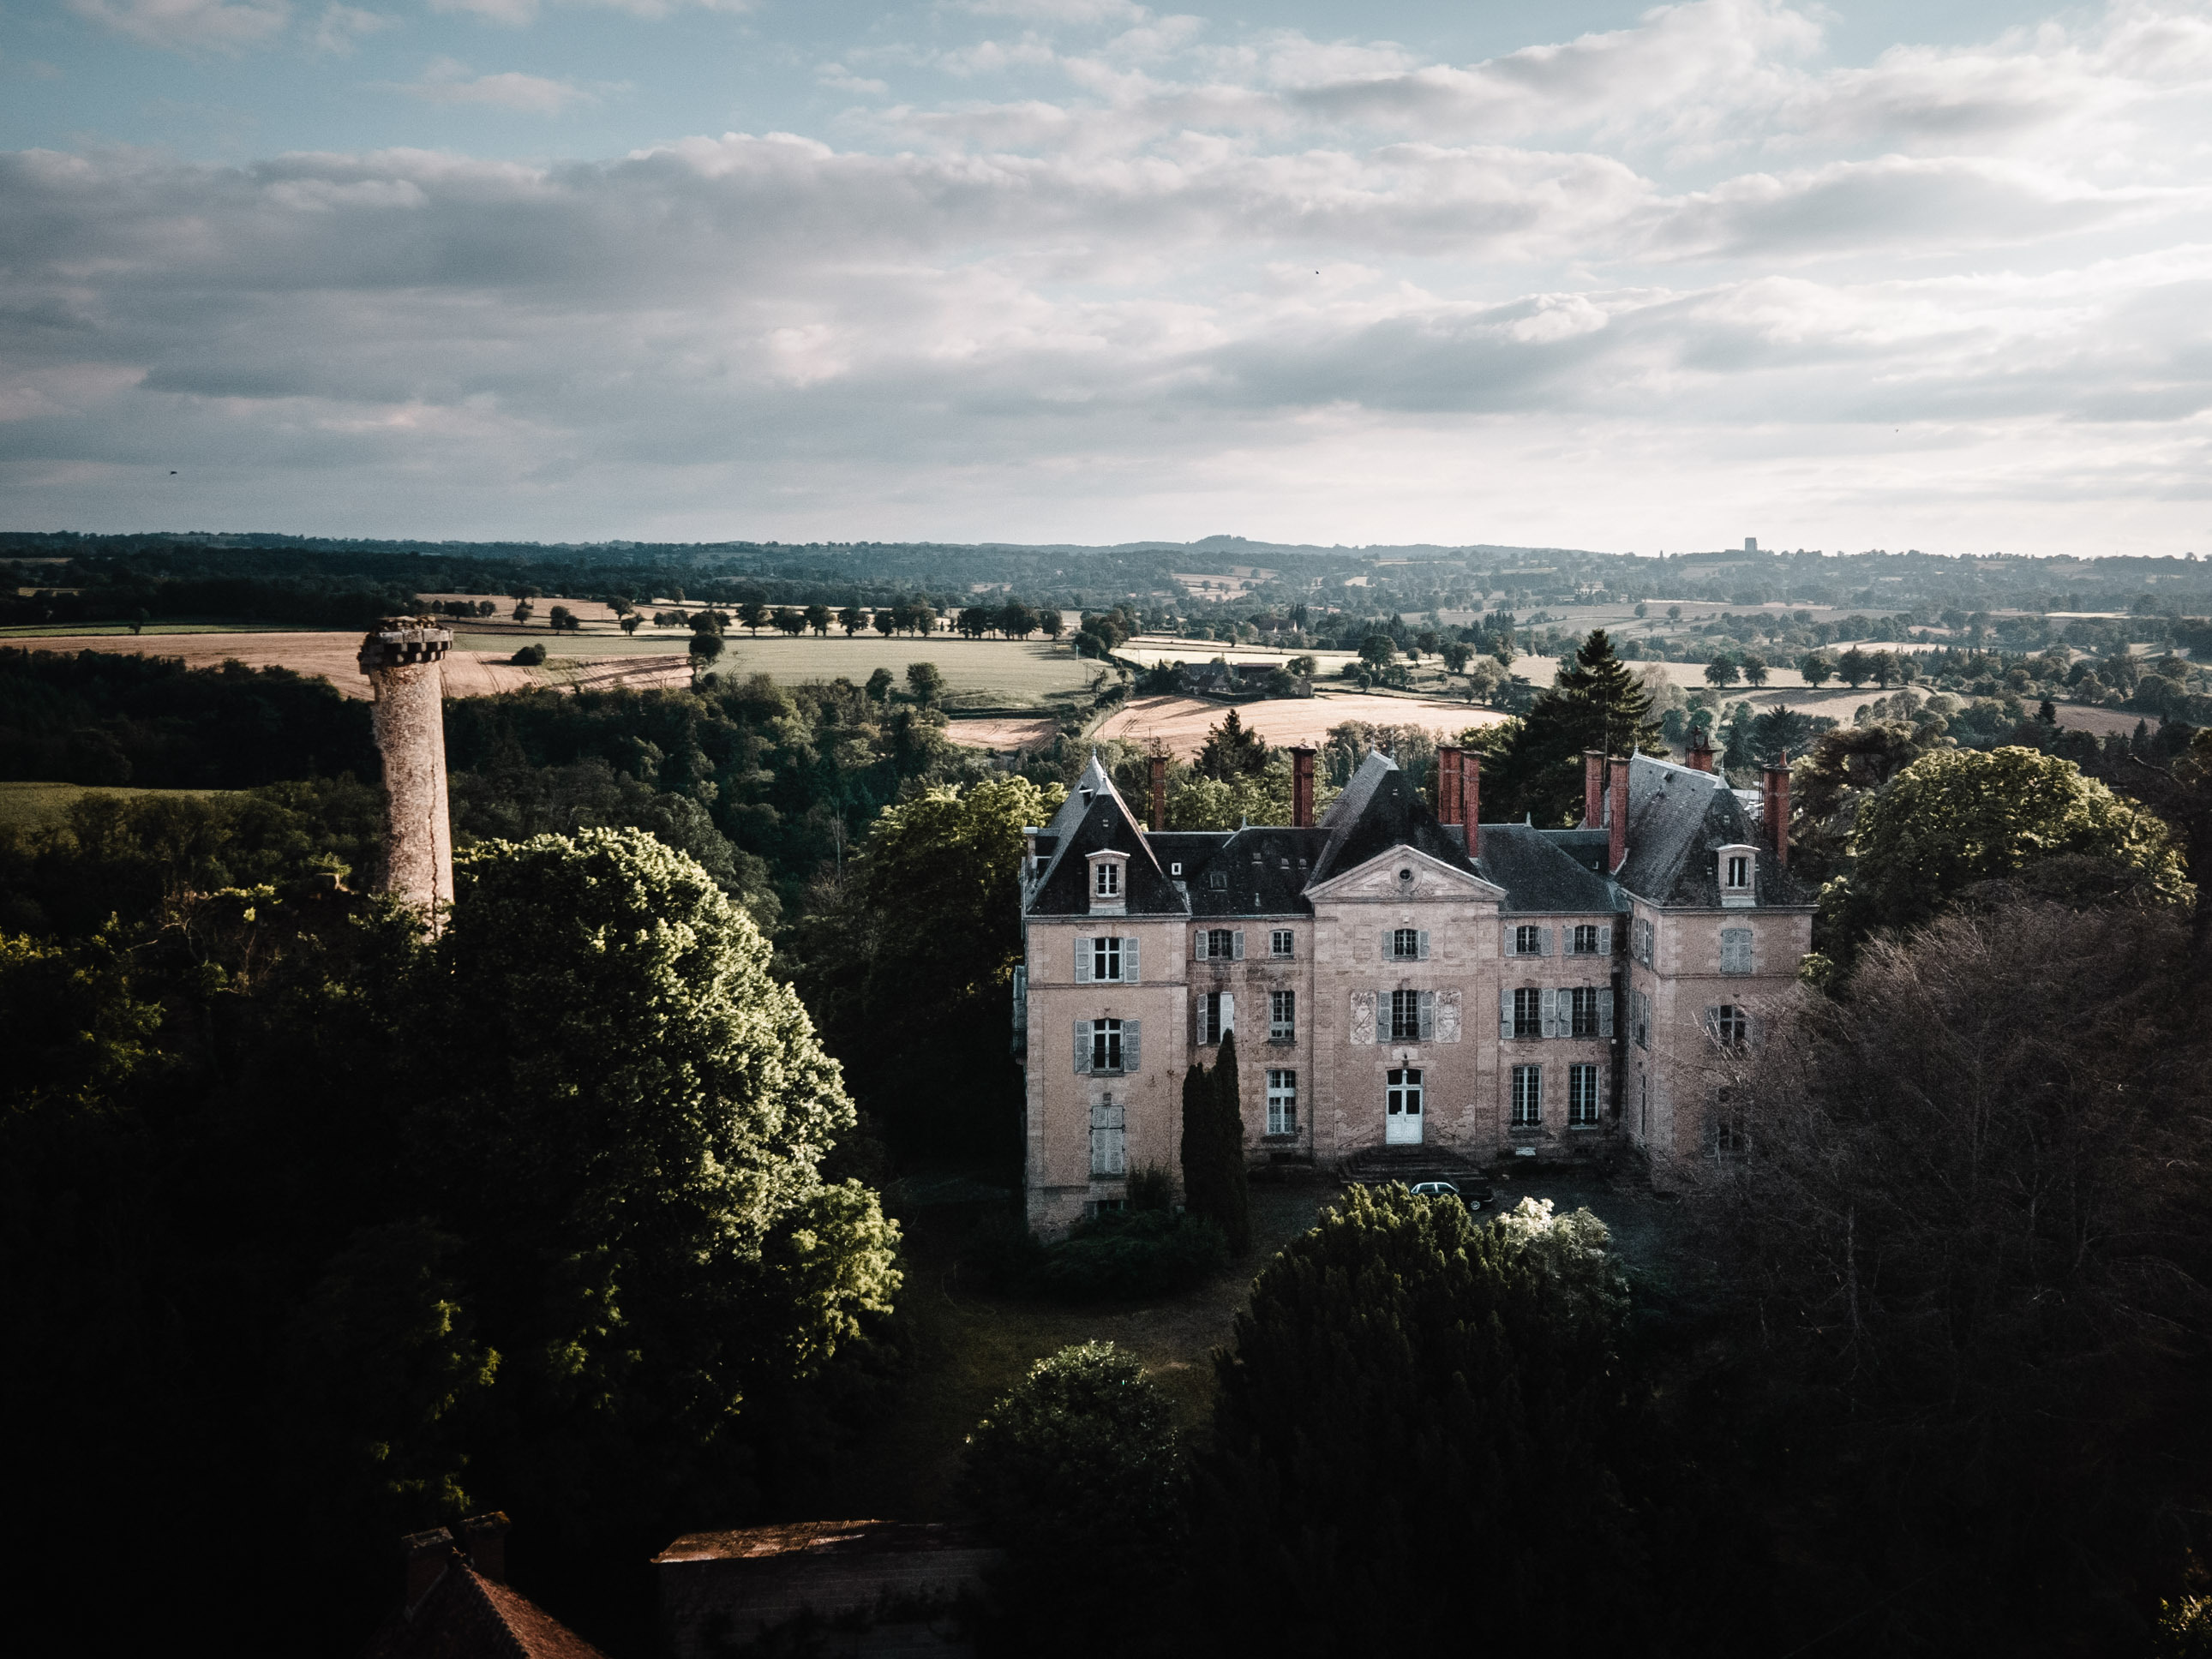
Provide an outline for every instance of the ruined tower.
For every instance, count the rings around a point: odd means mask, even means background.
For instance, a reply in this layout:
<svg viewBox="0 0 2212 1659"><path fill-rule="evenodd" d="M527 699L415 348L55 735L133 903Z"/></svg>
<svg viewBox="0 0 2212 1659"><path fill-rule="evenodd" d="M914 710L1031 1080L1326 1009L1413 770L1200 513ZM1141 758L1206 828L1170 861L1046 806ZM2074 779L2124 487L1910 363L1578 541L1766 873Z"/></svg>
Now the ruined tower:
<svg viewBox="0 0 2212 1659"><path fill-rule="evenodd" d="M387 796L387 860L381 890L395 893L429 917L454 896L442 717L442 660L452 644L453 634L431 617L386 617L363 640L358 664L374 689L373 726L382 759Z"/></svg>

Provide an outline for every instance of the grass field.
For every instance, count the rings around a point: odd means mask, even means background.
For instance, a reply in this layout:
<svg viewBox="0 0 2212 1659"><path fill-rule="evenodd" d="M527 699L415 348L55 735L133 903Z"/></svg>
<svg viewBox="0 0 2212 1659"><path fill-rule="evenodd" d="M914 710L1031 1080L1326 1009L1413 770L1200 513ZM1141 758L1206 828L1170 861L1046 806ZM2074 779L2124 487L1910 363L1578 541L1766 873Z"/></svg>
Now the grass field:
<svg viewBox="0 0 2212 1659"><path fill-rule="evenodd" d="M297 631L296 624L199 619L152 621L144 625L143 635L195 635ZM62 625L35 625L0 627L0 640L17 638L131 636L132 631L126 623L75 623Z"/></svg>
<svg viewBox="0 0 2212 1659"><path fill-rule="evenodd" d="M125 787L93 789L86 786L60 782L29 781L0 781L0 826L27 833L63 823L71 805L88 793L97 793L131 796L176 793L205 797L232 792L213 790L164 790Z"/></svg>

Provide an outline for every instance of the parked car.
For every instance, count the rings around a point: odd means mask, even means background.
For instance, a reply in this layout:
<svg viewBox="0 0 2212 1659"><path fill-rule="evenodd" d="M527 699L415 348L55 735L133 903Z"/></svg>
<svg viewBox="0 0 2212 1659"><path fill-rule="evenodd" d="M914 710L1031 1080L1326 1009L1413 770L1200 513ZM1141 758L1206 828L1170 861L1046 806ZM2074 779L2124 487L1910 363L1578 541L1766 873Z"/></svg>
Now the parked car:
<svg viewBox="0 0 2212 1659"><path fill-rule="evenodd" d="M1450 1182L1434 1180L1413 1183L1410 1189L1415 1194L1431 1197L1447 1197L1457 1199L1471 1212L1479 1211L1493 1198L1492 1189L1486 1183L1471 1184L1465 1188Z"/></svg>

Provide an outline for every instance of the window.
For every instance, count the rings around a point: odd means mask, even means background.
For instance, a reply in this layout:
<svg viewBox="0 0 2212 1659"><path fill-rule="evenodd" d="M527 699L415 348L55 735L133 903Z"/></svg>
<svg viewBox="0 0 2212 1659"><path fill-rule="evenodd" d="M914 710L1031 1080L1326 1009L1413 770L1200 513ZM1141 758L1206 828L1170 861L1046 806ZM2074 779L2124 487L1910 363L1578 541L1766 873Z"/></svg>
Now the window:
<svg viewBox="0 0 2212 1659"><path fill-rule="evenodd" d="M1228 885L1228 877L1225 870L1218 870L1208 872L1208 885L1210 890L1218 891L1225 890Z"/></svg>
<svg viewBox="0 0 2212 1659"><path fill-rule="evenodd" d="M1217 1044L1221 1042L1224 1032L1234 1027L1234 998L1230 994L1212 992L1200 994L1195 1000L1194 1027L1197 1042L1201 1046Z"/></svg>
<svg viewBox="0 0 2212 1659"><path fill-rule="evenodd" d="M1134 1073L1140 1069L1140 1020L1111 1018L1074 1022L1074 1070L1078 1074Z"/></svg>
<svg viewBox="0 0 2212 1659"><path fill-rule="evenodd" d="M1417 929L1401 928L1392 931L1389 937L1390 954L1395 960L1416 960L1419 957L1419 934Z"/></svg>
<svg viewBox="0 0 2212 1659"><path fill-rule="evenodd" d="M1640 1047L1650 1048L1650 1000L1644 992L1632 990L1630 998L1632 1032L1634 1042Z"/></svg>
<svg viewBox="0 0 2212 1659"><path fill-rule="evenodd" d="M1569 1122L1571 1126L1584 1127L1594 1126L1599 1123L1599 1068L1596 1065L1577 1063L1569 1067Z"/></svg>
<svg viewBox="0 0 2212 1659"><path fill-rule="evenodd" d="M1269 1041L1285 1042L1295 1040L1295 992L1291 990L1274 990L1270 993L1270 1011Z"/></svg>
<svg viewBox="0 0 2212 1659"><path fill-rule="evenodd" d="M1714 1096L1710 1115L1711 1147L1717 1157L1741 1156L1748 1151L1749 1139L1740 1106L1729 1089L1722 1088Z"/></svg>
<svg viewBox="0 0 2212 1659"><path fill-rule="evenodd" d="M1393 1041L1418 1041L1420 1037L1419 1005L1420 994L1416 991L1400 990L1390 993L1390 1036Z"/></svg>
<svg viewBox="0 0 2212 1659"><path fill-rule="evenodd" d="M1091 1068L1093 1072L1118 1072L1123 1070L1122 1021L1115 1018L1098 1019L1091 1023Z"/></svg>
<svg viewBox="0 0 2212 1659"><path fill-rule="evenodd" d="M1599 927L1595 924L1580 924L1573 927L1571 950L1574 954L1583 955L1600 954Z"/></svg>
<svg viewBox="0 0 2212 1659"><path fill-rule="evenodd" d="M1740 890L1749 888L1751 882L1751 858L1744 854L1731 854L1727 860L1726 884L1731 890Z"/></svg>
<svg viewBox="0 0 2212 1659"><path fill-rule="evenodd" d="M1094 893L1097 897L1107 898L1119 896L1121 893L1121 866L1117 861L1102 860L1094 866Z"/></svg>
<svg viewBox="0 0 2212 1659"><path fill-rule="evenodd" d="M1512 953L1521 956L1536 956L1541 954L1542 928L1534 925L1522 925L1514 927Z"/></svg>
<svg viewBox="0 0 2212 1659"><path fill-rule="evenodd" d="M1600 988L1592 987L1577 987L1571 992L1570 1036L1575 1038L1592 1038L1601 1036Z"/></svg>
<svg viewBox="0 0 2212 1659"><path fill-rule="evenodd" d="M1753 972L1753 930L1746 928L1723 928L1720 933L1720 968L1723 974L1750 974Z"/></svg>
<svg viewBox="0 0 2212 1659"><path fill-rule="evenodd" d="M1290 1069L1269 1069L1267 1074L1267 1133L1270 1135L1289 1135L1297 1133L1297 1072Z"/></svg>
<svg viewBox="0 0 2212 1659"><path fill-rule="evenodd" d="M1748 1023L1746 1011L1740 1006L1724 1005L1706 1009L1706 1023L1709 1034L1716 1043L1724 1048L1740 1048L1747 1042Z"/></svg>
<svg viewBox="0 0 2212 1659"><path fill-rule="evenodd" d="M1386 1073L1386 1113L1391 1116L1418 1118L1423 1111L1423 1071L1418 1068L1392 1068Z"/></svg>
<svg viewBox="0 0 2212 1659"><path fill-rule="evenodd" d="M1179 861L1174 861L1170 863L1170 872L1171 876L1180 877L1182 873L1182 864Z"/></svg>
<svg viewBox="0 0 2212 1659"><path fill-rule="evenodd" d="M1518 988L1512 992L1511 1034L1516 1038L1542 1036L1542 993L1536 988Z"/></svg>
<svg viewBox="0 0 2212 1659"><path fill-rule="evenodd" d="M1107 1095L1092 1105L1091 1115L1091 1172L1093 1177L1117 1177L1126 1175L1126 1108Z"/></svg>
<svg viewBox="0 0 2212 1659"><path fill-rule="evenodd" d="M1243 954L1243 935L1240 930L1211 929L1198 933L1194 937L1194 955L1200 959L1219 960L1242 960Z"/></svg>
<svg viewBox="0 0 2212 1659"><path fill-rule="evenodd" d="M1295 935L1292 929L1277 929L1271 932L1271 955L1275 957L1285 958L1292 957L1294 953Z"/></svg>
<svg viewBox="0 0 2212 1659"><path fill-rule="evenodd" d="M1541 1100L1541 1066L1521 1065L1513 1066L1511 1075L1511 1124L1514 1128L1532 1128L1540 1127L1542 1120Z"/></svg>
<svg viewBox="0 0 2212 1659"><path fill-rule="evenodd" d="M1091 976L1093 981L1119 981L1122 976L1121 938L1115 936L1099 936L1091 940Z"/></svg>
<svg viewBox="0 0 2212 1659"><path fill-rule="evenodd" d="M1637 960L1647 965L1653 964L1656 950L1656 927L1650 920L1638 919L1634 924L1633 940L1633 954Z"/></svg>
<svg viewBox="0 0 2212 1659"><path fill-rule="evenodd" d="M1640 1095L1638 1133L1640 1138L1648 1139L1650 1132L1650 1080L1648 1073L1640 1075Z"/></svg>

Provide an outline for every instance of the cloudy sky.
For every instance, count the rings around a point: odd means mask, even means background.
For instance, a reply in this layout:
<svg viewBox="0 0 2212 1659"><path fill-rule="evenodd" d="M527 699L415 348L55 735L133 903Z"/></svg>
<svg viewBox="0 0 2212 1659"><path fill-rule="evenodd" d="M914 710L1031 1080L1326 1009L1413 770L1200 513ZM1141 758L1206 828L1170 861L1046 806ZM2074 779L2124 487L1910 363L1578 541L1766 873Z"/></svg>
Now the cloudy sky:
<svg viewBox="0 0 2212 1659"><path fill-rule="evenodd" d="M1107 540L1228 533L1321 543L1486 540L1652 551L1732 544L2090 553L2212 550L2212 0L2040 10L1969 2L1694 0L1676 6L1260 0L1189 15L1115 0L7 0L0 14L0 528L248 528L420 537Z"/></svg>

